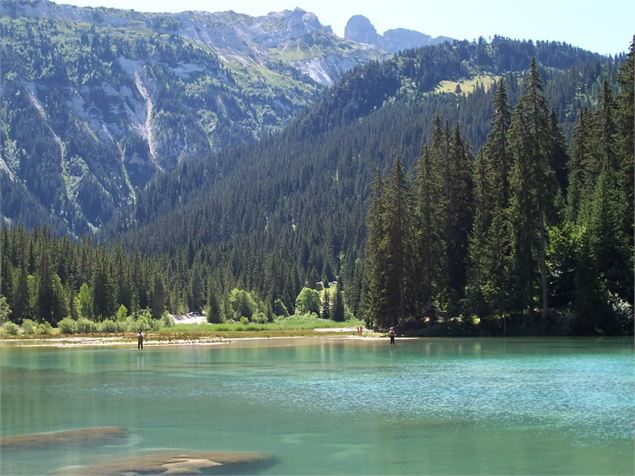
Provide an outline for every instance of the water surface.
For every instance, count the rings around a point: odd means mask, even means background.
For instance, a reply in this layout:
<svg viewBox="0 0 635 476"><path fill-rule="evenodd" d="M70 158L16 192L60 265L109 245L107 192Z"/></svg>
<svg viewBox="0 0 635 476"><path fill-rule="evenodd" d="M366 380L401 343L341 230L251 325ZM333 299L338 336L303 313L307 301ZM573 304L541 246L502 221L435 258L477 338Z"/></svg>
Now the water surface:
<svg viewBox="0 0 635 476"><path fill-rule="evenodd" d="M129 429L129 436L120 443L76 448L5 451L0 456L1 474L40 474L69 465L82 465L106 458L123 458L144 449L174 448L270 452L279 462L265 471L272 474L503 474L634 474L635 359L632 339L491 339L437 339L398 341L394 347L382 342L305 339L278 340L264 344L232 344L210 347L147 347L143 353L130 348L43 349L0 347L0 419L2 436L98 426L120 426Z"/></svg>

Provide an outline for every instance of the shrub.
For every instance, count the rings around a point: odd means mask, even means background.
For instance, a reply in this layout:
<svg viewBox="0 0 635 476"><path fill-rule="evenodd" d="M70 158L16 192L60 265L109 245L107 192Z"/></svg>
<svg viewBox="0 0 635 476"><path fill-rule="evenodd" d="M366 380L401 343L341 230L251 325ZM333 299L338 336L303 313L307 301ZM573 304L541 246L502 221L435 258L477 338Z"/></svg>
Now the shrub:
<svg viewBox="0 0 635 476"><path fill-rule="evenodd" d="M119 331L119 328L118 323L110 319L109 319L102 321L99 325L99 329L101 332L108 333L114 333Z"/></svg>
<svg viewBox="0 0 635 476"><path fill-rule="evenodd" d="M273 309L272 310L273 314L277 316L278 317L285 317L285 318L289 316L289 313L287 308L281 299L276 299L273 305Z"/></svg>
<svg viewBox="0 0 635 476"><path fill-rule="evenodd" d="M77 321L77 332L82 333L92 333L97 332L97 324L89 319L82 318Z"/></svg>
<svg viewBox="0 0 635 476"><path fill-rule="evenodd" d="M248 325L249 323L249 319L247 317L243 316L240 319L240 323L243 325Z"/></svg>
<svg viewBox="0 0 635 476"><path fill-rule="evenodd" d="M164 312L160 320L160 326L166 328L175 326L174 325L174 321L172 317L169 313L165 312Z"/></svg>
<svg viewBox="0 0 635 476"><path fill-rule="evenodd" d="M304 287L297 296L295 304L296 313L301 314L314 313L319 314L321 307L321 300L319 292L314 289Z"/></svg>
<svg viewBox="0 0 635 476"><path fill-rule="evenodd" d="M128 310L124 304L120 305L116 312L116 320L119 322L124 322L126 319L128 315Z"/></svg>
<svg viewBox="0 0 635 476"><path fill-rule="evenodd" d="M253 295L249 292L241 289L235 288L230 293L229 301L232 312L235 318L244 316L250 319L258 309L258 307Z"/></svg>
<svg viewBox="0 0 635 476"><path fill-rule="evenodd" d="M128 329L135 332L152 330L153 324L153 320L151 316L145 309L137 318L134 324L132 329Z"/></svg>
<svg viewBox="0 0 635 476"><path fill-rule="evenodd" d="M43 322L38 324L36 330L36 334L41 335L50 335L52 332L52 327L50 323L48 322Z"/></svg>
<svg viewBox="0 0 635 476"><path fill-rule="evenodd" d="M32 320L28 319L24 319L21 326L24 334L27 335L32 335L36 333L36 323Z"/></svg>
<svg viewBox="0 0 635 476"><path fill-rule="evenodd" d="M254 313L252 317L252 322L257 323L263 324L267 322L269 322L265 313L259 311L259 312Z"/></svg>
<svg viewBox="0 0 635 476"><path fill-rule="evenodd" d="M77 322L69 317L66 317L58 322L57 325L58 328L62 334L73 334L78 332Z"/></svg>
<svg viewBox="0 0 635 476"><path fill-rule="evenodd" d="M3 333L10 335L17 335L19 330L19 326L18 325L14 323L9 321L10 322L5 322L2 326Z"/></svg>

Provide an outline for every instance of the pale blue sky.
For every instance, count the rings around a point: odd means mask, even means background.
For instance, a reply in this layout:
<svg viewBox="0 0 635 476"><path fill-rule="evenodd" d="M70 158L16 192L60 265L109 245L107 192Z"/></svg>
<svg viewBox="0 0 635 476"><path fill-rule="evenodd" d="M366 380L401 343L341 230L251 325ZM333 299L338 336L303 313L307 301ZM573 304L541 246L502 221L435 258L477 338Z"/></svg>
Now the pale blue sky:
<svg viewBox="0 0 635 476"><path fill-rule="evenodd" d="M606 54L612 54L626 51L635 32L635 0L530 0L522 2L515 0L452 0L448 1L406 0L210 0L55 0L56 3L134 9L138 11L171 12L187 10L222 11L231 10L252 15L262 15L269 12L300 7L316 14L323 24L331 25L335 33L342 36L346 22L352 14L362 14L368 17L381 34L387 29L400 27L414 29L434 36L445 35L460 39L473 39L479 36L488 37L496 34L519 39L535 39L564 41L583 48Z"/></svg>

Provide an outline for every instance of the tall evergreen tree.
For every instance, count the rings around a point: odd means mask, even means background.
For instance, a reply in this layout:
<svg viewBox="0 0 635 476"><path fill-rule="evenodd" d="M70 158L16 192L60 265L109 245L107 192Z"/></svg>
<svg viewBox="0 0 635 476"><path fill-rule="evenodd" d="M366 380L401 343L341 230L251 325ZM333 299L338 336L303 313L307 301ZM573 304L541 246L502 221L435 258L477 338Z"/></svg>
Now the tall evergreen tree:
<svg viewBox="0 0 635 476"><path fill-rule="evenodd" d="M323 319L330 319L331 317L330 291L327 287L324 291L324 298L322 304L322 310L321 315Z"/></svg>
<svg viewBox="0 0 635 476"><path fill-rule="evenodd" d="M114 287L105 261L105 257L102 255L95 258L96 260L94 267L92 282L90 288L92 295L93 316L100 320L107 318L113 315L115 310L114 293Z"/></svg>
<svg viewBox="0 0 635 476"><path fill-rule="evenodd" d="M386 277L384 282L386 297L386 310L385 323L391 326L403 321L409 313L414 311L413 301L414 301L411 270L413 263L411 233L412 219L410 189L404 170L399 159L397 158L386 181L385 194L385 207L383 211L383 221L385 225L385 271Z"/></svg>
<svg viewBox="0 0 635 476"><path fill-rule="evenodd" d="M461 136L457 125L450 141L450 152L449 157L450 163L448 185L448 198L446 212L446 244L448 287L450 302L453 308L458 311L459 301L463 297L466 280L466 267L468 236L472 221L472 193L471 164L472 160L468 149Z"/></svg>
<svg viewBox="0 0 635 476"><path fill-rule="evenodd" d="M159 319L165 311L166 296L165 287L162 280L161 276L157 273L154 277L152 292L151 297L151 309L152 315L155 319Z"/></svg>
<svg viewBox="0 0 635 476"><path fill-rule="evenodd" d="M343 322L345 319L345 313L344 292L343 288L342 277L338 276L336 287L335 300L333 307L332 313L334 321Z"/></svg>
<svg viewBox="0 0 635 476"><path fill-rule="evenodd" d="M208 278L207 291L207 316L208 322L213 323L219 323L223 321L223 313L221 297L220 298L218 288L214 279L212 277Z"/></svg>
<svg viewBox="0 0 635 476"><path fill-rule="evenodd" d="M469 240L469 281L471 306L481 313L502 312L506 311L505 304L509 291L509 260L511 243L507 209L509 205L511 159L509 150L508 135L510 116L505 86L501 79L493 100L493 112L490 132L476 160L474 168L474 216L473 225Z"/></svg>
<svg viewBox="0 0 635 476"><path fill-rule="evenodd" d="M384 238L386 231L384 220L386 206L384 193L385 185L383 177L378 173L373 183L371 201L368 212L365 248L365 259L363 283L363 297L365 321L368 327L380 327L387 310L385 286L385 259L386 259Z"/></svg>
<svg viewBox="0 0 635 476"><path fill-rule="evenodd" d="M447 250L445 243L445 192L443 188L443 165L440 161L440 155L432 151L429 147L425 145L421 156L416 163L415 220L414 236L416 261L415 272L415 293L417 301L417 308L425 315L429 315L432 319L436 319L436 313L433 307L433 301L445 288L446 279L445 275Z"/></svg>
<svg viewBox="0 0 635 476"><path fill-rule="evenodd" d="M525 87L525 93L520 99L513 113L509 131L510 148L514 163L511 176L512 193L511 200L511 221L513 237L513 251L514 265L513 278L516 288L518 310L532 310L536 300L540 303L544 317L548 310L548 272L546 264L547 229L549 216L554 209L557 185L551 163L552 138L550 119L550 110L542 91L542 83L538 73L536 61L532 59Z"/></svg>
<svg viewBox="0 0 635 476"><path fill-rule="evenodd" d="M590 120L588 111L582 110L577 121L574 129L570 155L568 165L568 176L567 203L566 218L573 223L577 222L581 204L589 190L590 172L589 168L591 160L590 155L590 145L591 127L588 120Z"/></svg>

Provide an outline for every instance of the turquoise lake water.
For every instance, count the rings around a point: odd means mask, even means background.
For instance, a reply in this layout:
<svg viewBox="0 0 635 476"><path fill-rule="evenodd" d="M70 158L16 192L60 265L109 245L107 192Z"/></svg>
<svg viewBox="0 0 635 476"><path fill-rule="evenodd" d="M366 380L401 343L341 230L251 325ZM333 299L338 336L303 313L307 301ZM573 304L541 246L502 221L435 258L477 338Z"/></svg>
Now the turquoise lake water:
<svg viewBox="0 0 635 476"><path fill-rule="evenodd" d="M277 456L277 464L266 469L265 474L635 474L635 353L632 339L493 339L400 340L393 347L383 340L370 342L308 339L291 339L202 347L147 347L141 354L135 347L59 349L0 347L0 424L2 436L101 426L127 427L130 436L116 444L51 449L7 450L0 454L0 473L37 475L70 465L82 465L107 458L123 458L144 449L174 448L267 452Z"/></svg>

